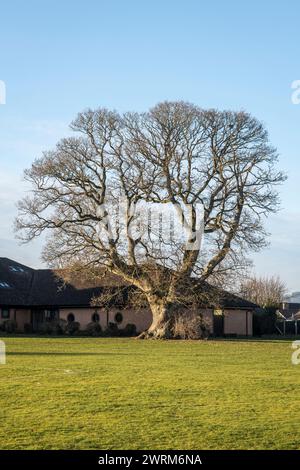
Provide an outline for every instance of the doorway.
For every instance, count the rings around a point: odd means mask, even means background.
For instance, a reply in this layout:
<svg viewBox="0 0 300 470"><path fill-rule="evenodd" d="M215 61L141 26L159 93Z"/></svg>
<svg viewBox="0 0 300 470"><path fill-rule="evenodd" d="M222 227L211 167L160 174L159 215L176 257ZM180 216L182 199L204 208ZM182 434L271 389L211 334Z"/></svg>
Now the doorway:
<svg viewBox="0 0 300 470"><path fill-rule="evenodd" d="M223 313L213 314L213 332L214 336L218 336L219 337L224 335L224 317Z"/></svg>

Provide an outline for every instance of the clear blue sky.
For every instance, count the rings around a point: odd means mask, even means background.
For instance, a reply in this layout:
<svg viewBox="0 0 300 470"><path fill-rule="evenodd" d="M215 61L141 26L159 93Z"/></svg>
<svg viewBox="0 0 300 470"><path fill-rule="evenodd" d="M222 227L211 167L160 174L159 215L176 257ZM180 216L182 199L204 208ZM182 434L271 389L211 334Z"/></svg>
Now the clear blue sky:
<svg viewBox="0 0 300 470"><path fill-rule="evenodd" d="M38 267L41 242L19 247L10 228L16 212L15 202L25 190L21 182L22 171L45 149L51 148L57 140L68 132L67 125L79 111L87 107L105 106L121 110L144 110L161 100L187 100L204 107L216 107L222 109L247 110L263 121L269 130L271 142L277 147L280 154L280 167L288 172L289 179L282 189L282 211L268 221L267 226L271 233L271 247L254 257L256 270L260 274L280 274L291 290L300 290L300 177L300 107L291 103L291 82L300 78L300 3L296 1L217 1L211 2L198 0L106 1L31 1L7 1L1 3L0 50L0 80L5 81L7 89L7 104L0 106L0 222L0 256L8 256Z"/></svg>

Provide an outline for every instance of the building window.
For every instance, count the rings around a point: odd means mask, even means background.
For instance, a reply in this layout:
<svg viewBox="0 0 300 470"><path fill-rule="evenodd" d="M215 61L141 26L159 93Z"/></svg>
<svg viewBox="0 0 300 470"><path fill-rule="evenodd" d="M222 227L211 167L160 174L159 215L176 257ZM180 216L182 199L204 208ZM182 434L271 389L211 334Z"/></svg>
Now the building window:
<svg viewBox="0 0 300 470"><path fill-rule="evenodd" d="M10 267L9 265L9 269L13 272L20 273L24 273L25 271L22 267L18 266L15 266L11 265Z"/></svg>
<svg viewBox="0 0 300 470"><path fill-rule="evenodd" d="M1 318L4 319L9 319L10 317L10 313L9 309L3 308L2 309L1 314Z"/></svg>
<svg viewBox="0 0 300 470"><path fill-rule="evenodd" d="M69 313L67 317L67 321L70 323L74 322L75 321L75 317L73 313Z"/></svg>
<svg viewBox="0 0 300 470"><path fill-rule="evenodd" d="M4 281L0 281L0 288L9 288L11 287L8 283Z"/></svg>
<svg viewBox="0 0 300 470"><path fill-rule="evenodd" d="M100 319L100 317L98 313L96 312L94 312L92 316L92 321L96 323L99 323Z"/></svg>
<svg viewBox="0 0 300 470"><path fill-rule="evenodd" d="M121 323L123 320L123 316L121 312L118 312L116 313L114 318L116 323Z"/></svg>

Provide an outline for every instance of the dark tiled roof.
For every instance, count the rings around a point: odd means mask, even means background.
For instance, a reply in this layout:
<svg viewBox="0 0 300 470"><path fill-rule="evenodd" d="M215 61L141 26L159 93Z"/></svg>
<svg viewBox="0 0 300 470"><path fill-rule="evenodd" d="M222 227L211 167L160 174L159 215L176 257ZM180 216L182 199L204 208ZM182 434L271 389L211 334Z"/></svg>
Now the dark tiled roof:
<svg viewBox="0 0 300 470"><path fill-rule="evenodd" d="M200 298L201 298L201 292L203 295L204 302L211 307L218 308L236 309L234 308L245 309L255 309L259 306L232 293L223 290L214 286L213 286L206 282L200 282L195 278L190 278L190 282L192 282L196 288Z"/></svg>
<svg viewBox="0 0 300 470"><path fill-rule="evenodd" d="M226 308L238 308L251 309L255 309L259 307L255 304L249 301L238 296L225 291L220 291L220 306Z"/></svg>
<svg viewBox="0 0 300 470"><path fill-rule="evenodd" d="M4 258L0 258L0 283L3 282L7 283L9 287L0 287L0 305L14 305L16 306L27 305L27 301L28 293L30 292L34 274L34 270L17 262Z"/></svg>
<svg viewBox="0 0 300 470"><path fill-rule="evenodd" d="M35 270L28 300L28 304L35 306L41 305L44 306L51 306L55 307L62 306L86 306L90 305L92 298L100 295L102 288L78 288L70 284L64 284L55 274L52 270L46 269L41 270Z"/></svg>
<svg viewBox="0 0 300 470"><path fill-rule="evenodd" d="M124 283L113 276L108 276L100 282L100 287L79 279L63 284L52 269L33 269L6 258L0 258L0 282L6 282L10 287L0 288L0 305L11 306L26 306L30 307L39 306L50 306L54 307L63 306L89 306L94 297L98 297L107 285L112 289L116 286ZM195 286L205 294L209 292L210 296L217 300L219 308L234 308L253 309L258 306L233 294L215 288L207 284L200 284L196 279L190 280ZM208 307L209 301L209 297L206 297Z"/></svg>
<svg viewBox="0 0 300 470"><path fill-rule="evenodd" d="M120 284L115 276L107 276L101 280L98 284L77 278L68 283L64 283L52 269L33 269L6 258L0 258L0 305L8 306L21 307L49 306L53 307L64 306L90 306L91 302L94 297L99 297L103 290L107 288L113 289ZM1 281L9 286L7 287L1 287Z"/></svg>

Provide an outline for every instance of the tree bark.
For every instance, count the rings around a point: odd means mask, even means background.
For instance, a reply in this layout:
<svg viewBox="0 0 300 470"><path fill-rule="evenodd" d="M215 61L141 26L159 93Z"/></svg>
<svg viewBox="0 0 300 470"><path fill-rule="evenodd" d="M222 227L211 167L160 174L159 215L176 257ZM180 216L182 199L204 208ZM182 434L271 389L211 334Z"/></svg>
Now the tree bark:
<svg viewBox="0 0 300 470"><path fill-rule="evenodd" d="M176 305L175 303L171 303L166 300L154 297L148 297L149 304L153 317L152 323L149 328L138 336L139 339L170 339L174 338L174 329L175 319Z"/></svg>

